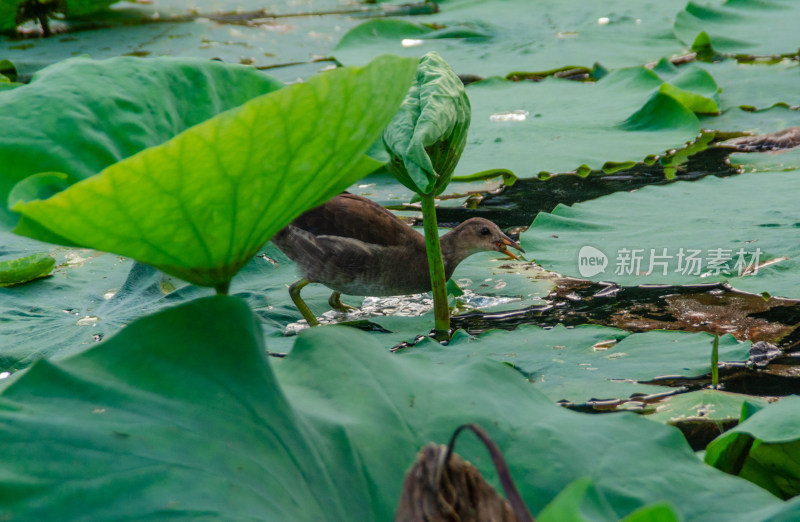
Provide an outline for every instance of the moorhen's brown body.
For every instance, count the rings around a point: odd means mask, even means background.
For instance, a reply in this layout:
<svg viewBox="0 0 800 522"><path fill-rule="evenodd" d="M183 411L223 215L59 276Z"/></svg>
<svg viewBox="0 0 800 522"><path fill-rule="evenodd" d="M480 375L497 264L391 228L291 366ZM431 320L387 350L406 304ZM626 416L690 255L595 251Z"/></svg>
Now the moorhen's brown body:
<svg viewBox="0 0 800 522"><path fill-rule="evenodd" d="M272 238L276 246L298 265L304 277L289 289L294 300L309 323L313 325L300 303L299 290L309 282L321 283L335 291L329 303L335 307L339 307L338 294L380 296L413 294L432 290L424 237L381 206L368 199L344 192L324 204L301 215ZM520 245L509 238L492 222L482 218L471 218L440 238L446 278L450 277L459 263L472 254L483 251L498 251L515 258L505 247L510 246L522 251Z"/></svg>

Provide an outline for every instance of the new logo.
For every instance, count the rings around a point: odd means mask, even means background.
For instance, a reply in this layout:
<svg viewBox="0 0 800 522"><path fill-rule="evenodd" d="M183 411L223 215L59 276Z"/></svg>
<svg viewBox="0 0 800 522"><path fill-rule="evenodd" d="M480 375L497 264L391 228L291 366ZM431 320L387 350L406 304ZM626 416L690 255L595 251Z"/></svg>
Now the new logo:
<svg viewBox="0 0 800 522"><path fill-rule="evenodd" d="M578 256L578 269L581 276L588 278L604 272L608 264L608 258L603 252L592 246L583 246L580 250Z"/></svg>

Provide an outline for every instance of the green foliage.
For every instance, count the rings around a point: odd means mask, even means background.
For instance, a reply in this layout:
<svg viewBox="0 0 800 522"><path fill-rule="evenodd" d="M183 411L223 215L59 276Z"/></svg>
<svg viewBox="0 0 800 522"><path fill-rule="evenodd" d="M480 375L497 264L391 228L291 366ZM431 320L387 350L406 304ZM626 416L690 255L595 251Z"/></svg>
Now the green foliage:
<svg viewBox="0 0 800 522"><path fill-rule="evenodd" d="M161 144L188 128L260 95L279 89L284 85L277 80L246 67L186 58L157 58L145 60L127 57L99 61L77 58L64 61L38 72L29 84L0 93L0 128L15 130L5 134L0 142L0 162L4 167L0 182L0 200L5 201L15 184L31 175L43 172L60 172L67 175L69 184L92 176L114 163L152 146ZM0 204L0 228L7 229L16 224L17 216Z"/></svg>
<svg viewBox="0 0 800 522"><path fill-rule="evenodd" d="M716 114L720 112L719 105L719 96L721 89L717 84L713 76L706 70L690 64L679 69L663 58L654 70L665 83L659 88L659 92L669 95L697 114Z"/></svg>
<svg viewBox="0 0 800 522"><path fill-rule="evenodd" d="M688 45L692 44L699 33L705 32L712 47L717 51L726 53L760 55L796 54L797 50L796 31L796 21L800 15L800 6L796 2L783 0L728 0L720 5L716 5L691 1L677 15L674 26L675 35Z"/></svg>
<svg viewBox="0 0 800 522"><path fill-rule="evenodd" d="M422 195L438 194L445 189L455 169L465 145L471 117L470 104L461 81L446 62L436 52L424 55L419 63L416 77L399 110L383 133L383 141L391 156L391 170L400 182L408 188Z"/></svg>
<svg viewBox="0 0 800 522"><path fill-rule="evenodd" d="M642 160L648 155L679 147L696 136L700 129L698 119L692 112L693 106L682 103L688 97L713 104L706 82L709 78L705 72L695 85L684 75L670 74L665 81L653 71L639 67L614 71L596 83L582 83L552 78L536 83L491 79L469 85L467 89L473 108L472 132L457 174L470 174L477 171L505 169L522 178L534 178L541 172L560 173L572 171L584 166L588 169L600 170L614 164ZM682 88L670 84L673 78L681 81Z"/></svg>
<svg viewBox="0 0 800 522"><path fill-rule="evenodd" d="M588 477L583 477L568 485L535 519L540 522L583 522L588 520L595 521L616 521L620 519L610 502L602 494ZM640 508L624 518L623 522L645 521L650 522L679 522L681 519L676 510L667 503L661 502Z"/></svg>
<svg viewBox="0 0 800 522"><path fill-rule="evenodd" d="M49 227L65 222L71 238L26 217L22 227L35 235L83 244L121 231L115 242L155 257L167 253L181 262L173 273L223 289L237 265L245 264L231 288L255 313L235 299L206 298L136 321L140 317L211 293L128 258L82 249L52 247L6 232L18 219L0 204L0 279L17 282L36 272L51 276L0 290L0 445L6 449L0 475L0 518L303 519L391 519L404 473L423 443L445 441L459 423L479 422L498 440L529 507L543 520L798 520L800 500L779 501L798 492L797 399L762 408L763 402L714 390L682 393L659 403L651 419L669 423L685 420L731 421L742 408L741 426L713 443L705 457L738 477L727 476L698 461L675 429L628 414L585 416L552 404L561 398L579 404L671 389L642 383L666 374L690 378L709 373L708 335L667 332L632 333L598 326L489 332L471 338L459 331L447 347L426 340L393 356L386 349L429 332L431 315L369 317L370 333L326 327L290 338L286 325L300 318L284 287L295 278L295 266L272 246L255 244L294 215L373 166L358 146L319 137L329 129L348 141L353 133L312 117L296 122L287 102L275 121L245 107L212 122L202 122L284 85L252 69L206 61L211 58L265 65L301 62L269 71L293 83L321 70L338 37L364 19L340 14L251 21L241 12L226 21L173 23L163 18L190 15L185 1L160 0L156 6L134 3L108 17L68 22L68 36L0 41L0 71L0 201L32 210ZM659 163L674 173L675 163L707 148L712 132L685 149L701 128L767 133L799 125L796 59L777 63L689 63L678 55L696 51L700 60L720 59L720 53L795 54L797 6L789 0L611 0L590 5L583 1L452 0L438 3L439 13L371 20L346 34L334 54L344 64L364 64L383 51L417 57L436 49L467 82L512 73L538 82L476 81L456 100L475 110L468 145L455 174L502 173L506 181L565 172L605 174L656 162L666 150L682 148ZM577 277L580 247L593 245L608 254L610 268L595 278L631 285L658 282L655 274L612 274L617 248L761 248L764 265L757 275L729 279L739 289L797 297L796 205L798 156L795 152L733 157L749 174L613 195L541 215L522 241L539 263ZM488 252L463 262L454 276L474 305L501 298L500 310L521 309L547 294L554 283L533 266L495 261ZM414 167L405 185L430 187L427 213L448 179L464 142L448 130L447 109L427 123L452 142L441 148L400 149ZM407 93L386 69L376 70L361 89L337 91L325 82L345 71L312 80L316 104L352 114L357 128L368 120L361 107ZM223 0L219 7L287 14L349 9L338 0L312 0L303 4ZM42 71L24 86L31 73L63 58L88 53L93 56L190 54L205 60L163 59L69 60ZM467 442L458 449L496 484L483 447ZM721 360L745 361L750 343L721 338ZM280 193L261 183L264 163L291 180ZM264 161L285 136L295 166ZM381 203L409 200L399 182L380 187ZM716 277L687 277L670 268L662 283L707 283ZM19 1L0 2L0 25L17 16ZM109 1L67 0L71 16ZM451 193L498 188L498 184L460 182ZM323 308L328 291L309 287L309 304ZM337 158L337 147L351 151L352 164L321 165ZM411 14L390 5L365 14ZM282 360L264 358L266 350L291 353ZM535 212L538 201L524 200L525 211ZM41 358L29 371L3 378ZM82 32L79 24L111 26ZM45 210L47 197L65 205ZM146 23L157 10L162 23ZM297 173L319 171L313 181ZM352 189L371 191L369 180ZM436 204L457 207L458 198Z"/></svg>
<svg viewBox="0 0 800 522"><path fill-rule="evenodd" d="M266 520L383 520L391 518L399 498L403 475L424 443L447 440L455 427L468 421L484 425L503 452L527 506L535 513L574 480L587 475L618 519L656 500L672 503L685 519L699 520L777 511L782 505L768 493L698 462L676 430L629 415L591 417L563 409L539 394L510 367L478 358L444 366L422 356L393 357L371 336L341 327L312 328L300 335L290 358L272 364L265 355L260 323L239 298L211 296L133 322L110 340L61 362L40 361L4 389L0 398L0 444L7 448L0 491L4 511L22 519L120 518L183 519L211 518ZM459 441L459 452L492 478L492 465L478 440ZM637 444L621 444L634 433Z"/></svg>
<svg viewBox="0 0 800 522"><path fill-rule="evenodd" d="M17 72L16 68L12 62L6 59L0 59L0 82L6 82L8 83L17 81Z"/></svg>
<svg viewBox="0 0 800 522"><path fill-rule="evenodd" d="M55 259L46 253L39 253L23 257L4 261L0 261L0 287L11 286L28 282L45 276L49 274L55 265Z"/></svg>
<svg viewBox="0 0 800 522"><path fill-rule="evenodd" d="M741 168L746 172L795 171L800 170L800 147L777 153L772 151L757 153L735 153L728 157L731 165Z"/></svg>
<svg viewBox="0 0 800 522"><path fill-rule="evenodd" d="M797 84L800 79L800 62L787 60L776 64L769 65L762 63L738 63L734 60L727 60L717 63L694 63L692 68L701 68L709 73L722 90L719 96L720 107L723 111L737 107L749 109L763 110L768 109L780 103L792 106L797 105L796 98Z"/></svg>
<svg viewBox="0 0 800 522"><path fill-rule="evenodd" d="M730 393L712 389L705 389L691 392L678 394L668 398L658 404L655 413L649 414L646 418L672 424L683 421L716 422L734 421L738 420L744 403L762 406L768 404L765 400L752 396Z"/></svg>
<svg viewBox="0 0 800 522"><path fill-rule="evenodd" d="M12 208L18 202L27 202L39 199L46 199L59 192L69 187L69 175L59 172L43 172L28 176L16 184L8 194L8 209Z"/></svg>
<svg viewBox="0 0 800 522"><path fill-rule="evenodd" d="M153 147L113 165L96 176L79 183L45 201L18 203L13 209L24 215L15 232L38 239L68 245L79 245L129 256L193 283L225 291L230 280L263 243L300 213L325 201L380 165L364 154L396 110L407 89L415 65L413 60L386 56L366 67L338 69L261 97L189 129L161 146Z"/></svg>
<svg viewBox="0 0 800 522"><path fill-rule="evenodd" d="M706 449L705 462L722 470L749 480L778 496L786 499L800 494L800 397L792 395L766 407L750 416L738 425L713 441Z"/></svg>

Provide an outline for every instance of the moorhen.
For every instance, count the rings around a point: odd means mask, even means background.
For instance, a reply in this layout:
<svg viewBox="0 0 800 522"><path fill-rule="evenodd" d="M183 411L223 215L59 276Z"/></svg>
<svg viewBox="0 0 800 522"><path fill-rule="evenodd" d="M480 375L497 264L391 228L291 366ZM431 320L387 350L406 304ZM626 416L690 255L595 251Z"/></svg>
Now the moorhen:
<svg viewBox="0 0 800 522"><path fill-rule="evenodd" d="M292 299L310 326L319 324L300 296L300 290L310 282L320 283L334 290L328 302L335 309L342 311L350 308L340 302L340 294L372 296L406 295L431 291L431 284L424 236L416 231L380 205L368 199L349 193L342 193L322 205L302 214L273 237L272 242L299 266L303 278L291 285L289 291ZM459 263L472 254L484 251L498 251L514 259L520 259L508 250L507 245L524 252L520 245L504 234L495 223L483 218L470 218L440 238L445 274L448 280Z"/></svg>

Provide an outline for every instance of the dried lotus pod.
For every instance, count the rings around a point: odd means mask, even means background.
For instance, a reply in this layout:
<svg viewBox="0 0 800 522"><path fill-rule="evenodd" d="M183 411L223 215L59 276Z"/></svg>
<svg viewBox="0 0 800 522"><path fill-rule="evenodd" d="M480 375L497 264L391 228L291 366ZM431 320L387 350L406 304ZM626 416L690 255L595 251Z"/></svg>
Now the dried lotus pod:
<svg viewBox="0 0 800 522"><path fill-rule="evenodd" d="M512 481L506 464L496 445L481 428L473 425L466 425L457 429L449 446L428 444L418 453L416 461L405 476L403 490L395 516L395 522L448 522L452 521L467 522L533 522L533 518L527 510ZM487 446L506 492L513 504L501 496L483 477L477 468L451 451L455 438L463 428L471 428Z"/></svg>

